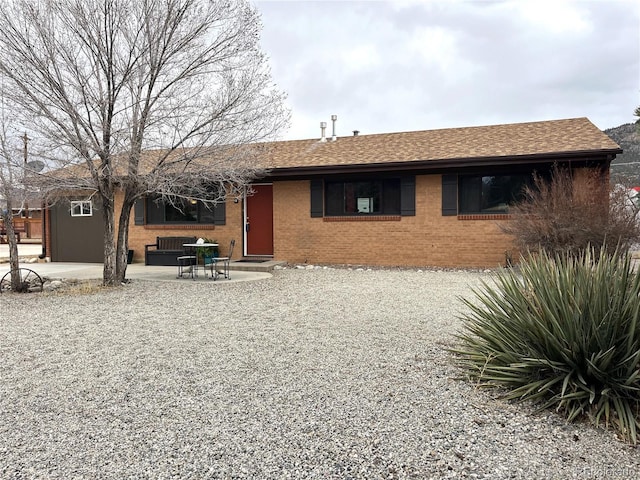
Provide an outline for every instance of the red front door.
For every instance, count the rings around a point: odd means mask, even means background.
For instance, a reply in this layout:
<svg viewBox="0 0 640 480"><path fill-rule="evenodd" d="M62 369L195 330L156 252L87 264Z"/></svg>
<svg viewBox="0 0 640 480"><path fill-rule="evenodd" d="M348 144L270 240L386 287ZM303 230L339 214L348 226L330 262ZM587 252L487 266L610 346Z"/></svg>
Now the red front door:
<svg viewBox="0 0 640 480"><path fill-rule="evenodd" d="M245 221L246 243L246 255L263 255L268 256L273 255L273 192L272 185L260 184L262 185L251 185L254 193L246 198L246 214Z"/></svg>

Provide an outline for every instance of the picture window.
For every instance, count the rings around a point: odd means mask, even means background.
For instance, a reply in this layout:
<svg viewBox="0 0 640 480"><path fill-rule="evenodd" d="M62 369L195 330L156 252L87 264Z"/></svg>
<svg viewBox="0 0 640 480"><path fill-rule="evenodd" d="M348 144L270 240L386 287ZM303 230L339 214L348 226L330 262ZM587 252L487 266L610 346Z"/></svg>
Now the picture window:
<svg viewBox="0 0 640 480"><path fill-rule="evenodd" d="M224 224L224 218L225 208L224 203L220 203L214 207L197 200L188 198L176 200L173 205L170 203L161 201L159 197L151 197L147 199L147 213L146 218L148 224L173 224L177 225L186 224Z"/></svg>
<svg viewBox="0 0 640 480"><path fill-rule="evenodd" d="M329 181L325 183L325 211L327 216L375 215L399 215L401 207L400 179L383 179L379 180L359 181Z"/></svg>
<svg viewBox="0 0 640 480"><path fill-rule="evenodd" d="M525 187L532 184L532 175L520 174L516 175L485 175L463 176L459 177L459 214L496 214L507 213L510 205L522 200Z"/></svg>

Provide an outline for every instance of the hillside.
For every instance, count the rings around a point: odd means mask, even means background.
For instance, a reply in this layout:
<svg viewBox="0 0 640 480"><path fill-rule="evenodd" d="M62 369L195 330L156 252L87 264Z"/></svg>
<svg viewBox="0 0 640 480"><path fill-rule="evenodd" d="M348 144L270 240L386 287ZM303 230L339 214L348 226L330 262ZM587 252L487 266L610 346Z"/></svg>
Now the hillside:
<svg viewBox="0 0 640 480"><path fill-rule="evenodd" d="M612 128L603 131L624 150L623 154L617 156L611 165L611 171L612 177L623 176L634 185L640 185L640 134L638 131L639 125L635 123L631 123Z"/></svg>

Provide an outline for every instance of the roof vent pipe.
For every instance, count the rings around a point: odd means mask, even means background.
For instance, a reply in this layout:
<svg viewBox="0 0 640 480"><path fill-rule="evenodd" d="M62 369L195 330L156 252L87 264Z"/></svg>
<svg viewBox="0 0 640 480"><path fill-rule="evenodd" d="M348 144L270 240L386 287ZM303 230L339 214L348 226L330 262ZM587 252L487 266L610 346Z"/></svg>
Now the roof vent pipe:
<svg viewBox="0 0 640 480"><path fill-rule="evenodd" d="M353 136L358 136L360 132L358 131L360 130L353 130Z"/></svg>
<svg viewBox="0 0 640 480"><path fill-rule="evenodd" d="M336 131L336 126L337 114L336 116L335 114L331 116L332 124L332 141L336 141L337 140Z"/></svg>
<svg viewBox="0 0 640 480"><path fill-rule="evenodd" d="M321 133L321 137L320 142L326 142L325 130L326 128L326 122L320 122Z"/></svg>

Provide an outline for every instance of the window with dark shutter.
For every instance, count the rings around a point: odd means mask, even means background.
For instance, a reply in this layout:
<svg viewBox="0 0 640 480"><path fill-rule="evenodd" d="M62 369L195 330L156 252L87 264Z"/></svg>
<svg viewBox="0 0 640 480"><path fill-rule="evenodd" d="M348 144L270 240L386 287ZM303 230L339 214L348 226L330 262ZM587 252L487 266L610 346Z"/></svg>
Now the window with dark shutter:
<svg viewBox="0 0 640 480"><path fill-rule="evenodd" d="M415 182L407 179L404 189L405 198L402 200L403 191L400 178L374 178L368 179L355 178L347 181L339 180L324 181L324 216L365 216L388 215L400 215L404 205L408 215L415 210Z"/></svg>
<svg viewBox="0 0 640 480"><path fill-rule="evenodd" d="M323 180L311 180L310 185L310 196L311 194L310 203L311 204L310 213L311 217L323 217Z"/></svg>
<svg viewBox="0 0 640 480"><path fill-rule="evenodd" d="M407 176L401 178L400 186L401 190L401 201L400 212L402 216L415 216L416 213L415 208L415 176Z"/></svg>
<svg viewBox="0 0 640 480"><path fill-rule="evenodd" d="M458 175L442 175L442 216L453 216L458 214Z"/></svg>
<svg viewBox="0 0 640 480"><path fill-rule="evenodd" d="M144 225L145 215L144 217L145 203L145 198L140 198L135 201L134 206L134 225Z"/></svg>
<svg viewBox="0 0 640 480"><path fill-rule="evenodd" d="M415 216L415 176L408 175L400 178L376 177L354 177L348 180L310 180L311 207L311 217L356 216L401 215L406 216Z"/></svg>
<svg viewBox="0 0 640 480"><path fill-rule="evenodd" d="M182 199L177 200L177 205L172 205L157 198L148 197L146 200L146 223L151 225L160 224L204 224L225 225L226 221L226 203L223 201L212 206L196 200ZM137 212L136 215L136 224L140 224L137 221Z"/></svg>

